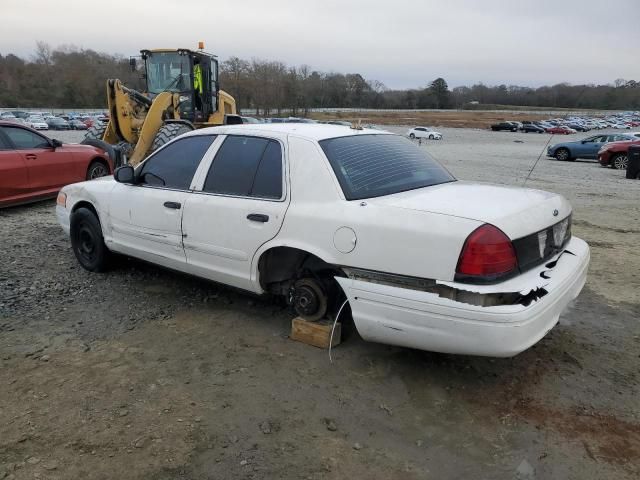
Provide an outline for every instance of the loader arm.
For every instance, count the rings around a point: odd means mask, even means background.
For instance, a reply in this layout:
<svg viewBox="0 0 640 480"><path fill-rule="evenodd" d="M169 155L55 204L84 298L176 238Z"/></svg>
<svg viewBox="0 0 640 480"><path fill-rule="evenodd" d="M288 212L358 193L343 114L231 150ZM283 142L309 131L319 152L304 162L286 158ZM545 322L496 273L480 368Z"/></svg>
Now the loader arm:
<svg viewBox="0 0 640 480"><path fill-rule="evenodd" d="M125 142L130 146L128 158L128 163L133 166L139 164L146 156L153 142L155 136L165 120L180 118L178 105L179 101L179 94L168 92L163 92L159 94L152 100L137 91L124 87L118 79L109 79L107 83L107 95L110 115L110 119L103 138L105 142L114 145Z"/></svg>

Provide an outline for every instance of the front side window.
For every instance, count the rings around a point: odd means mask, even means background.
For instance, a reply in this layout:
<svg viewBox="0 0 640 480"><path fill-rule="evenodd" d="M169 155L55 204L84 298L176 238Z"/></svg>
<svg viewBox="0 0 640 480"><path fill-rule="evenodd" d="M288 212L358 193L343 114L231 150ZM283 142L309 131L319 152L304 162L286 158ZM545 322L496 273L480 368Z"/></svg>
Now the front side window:
<svg viewBox="0 0 640 480"><path fill-rule="evenodd" d="M49 148L50 146L49 142L43 137L28 130L20 128L8 127L4 127L3 130L17 149L36 149Z"/></svg>
<svg viewBox="0 0 640 480"><path fill-rule="evenodd" d="M229 136L218 151L205 181L203 191L210 193L270 199L280 199L282 195L283 176L282 171L282 150L279 142L265 138L242 136Z"/></svg>
<svg viewBox="0 0 640 480"><path fill-rule="evenodd" d="M377 134L369 134L341 137L324 140L319 142L337 177L347 200L353 200L376 197L429 186L455 181L454 177L443 167L423 150L417 147L410 141L397 135Z"/></svg>
<svg viewBox="0 0 640 480"><path fill-rule="evenodd" d="M140 184L183 190L188 190L198 165L214 140L216 135L198 135L178 139L153 155L144 162L138 176Z"/></svg>

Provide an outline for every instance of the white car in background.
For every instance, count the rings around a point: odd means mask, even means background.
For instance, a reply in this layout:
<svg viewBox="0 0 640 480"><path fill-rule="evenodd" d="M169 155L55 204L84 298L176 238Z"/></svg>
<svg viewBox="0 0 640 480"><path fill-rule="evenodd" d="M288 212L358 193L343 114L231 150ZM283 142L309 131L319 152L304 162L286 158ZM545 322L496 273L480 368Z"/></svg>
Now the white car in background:
<svg viewBox="0 0 640 480"><path fill-rule="evenodd" d="M36 130L48 130L49 128L48 124L46 122L43 117L37 117L31 116L26 119L25 124Z"/></svg>
<svg viewBox="0 0 640 480"><path fill-rule="evenodd" d="M430 139L441 140L443 136L442 134L427 127L415 127L410 130L406 134L409 138L413 139L418 138L423 138Z"/></svg>
<svg viewBox="0 0 640 480"><path fill-rule="evenodd" d="M65 232L70 234L72 249L79 263L90 272L107 269L111 252L123 254L259 294L282 296L302 318L313 321L326 317L334 320L348 300L357 331L366 340L440 352L492 356L512 356L532 346L557 324L561 312L579 294L585 282L590 255L587 243L571 235L571 206L561 195L537 190L460 182L423 150L405 138L388 132L314 124L261 124L205 128L182 135L156 151L137 167L123 166L111 177L68 185L58 194L56 215Z"/></svg>

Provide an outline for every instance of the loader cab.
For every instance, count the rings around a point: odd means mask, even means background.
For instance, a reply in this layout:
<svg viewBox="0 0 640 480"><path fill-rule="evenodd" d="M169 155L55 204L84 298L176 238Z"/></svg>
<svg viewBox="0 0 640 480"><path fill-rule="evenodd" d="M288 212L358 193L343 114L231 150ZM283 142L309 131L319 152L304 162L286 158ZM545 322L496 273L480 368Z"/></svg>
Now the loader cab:
<svg viewBox="0 0 640 480"><path fill-rule="evenodd" d="M162 92L167 91L180 94L180 117L195 123L206 123L208 119L218 108L218 92L219 88L218 77L218 62L215 56L202 52L198 52L184 49L176 50L141 50L141 56L145 63L146 92L152 98Z"/></svg>

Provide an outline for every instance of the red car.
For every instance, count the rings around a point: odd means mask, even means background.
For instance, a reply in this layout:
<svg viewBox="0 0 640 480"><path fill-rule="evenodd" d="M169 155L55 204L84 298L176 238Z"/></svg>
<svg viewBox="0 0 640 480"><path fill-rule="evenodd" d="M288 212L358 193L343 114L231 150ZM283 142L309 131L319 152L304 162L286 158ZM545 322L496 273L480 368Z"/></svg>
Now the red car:
<svg viewBox="0 0 640 480"><path fill-rule="evenodd" d="M60 188L68 184L95 178L113 173L113 164L106 152L98 148L87 145L63 144L59 141L51 139L29 128L10 122L0 121L0 208L38 200L55 196Z"/></svg>
<svg viewBox="0 0 640 480"><path fill-rule="evenodd" d="M601 165L623 170L627 168L628 164L628 151L630 146L635 145L640 145L640 139L636 140L606 143L598 152L598 159Z"/></svg>
<svg viewBox="0 0 640 480"><path fill-rule="evenodd" d="M565 126L554 126L556 127L551 127L546 129L547 134L548 133L557 134L569 134L576 133L576 130L570 128Z"/></svg>

